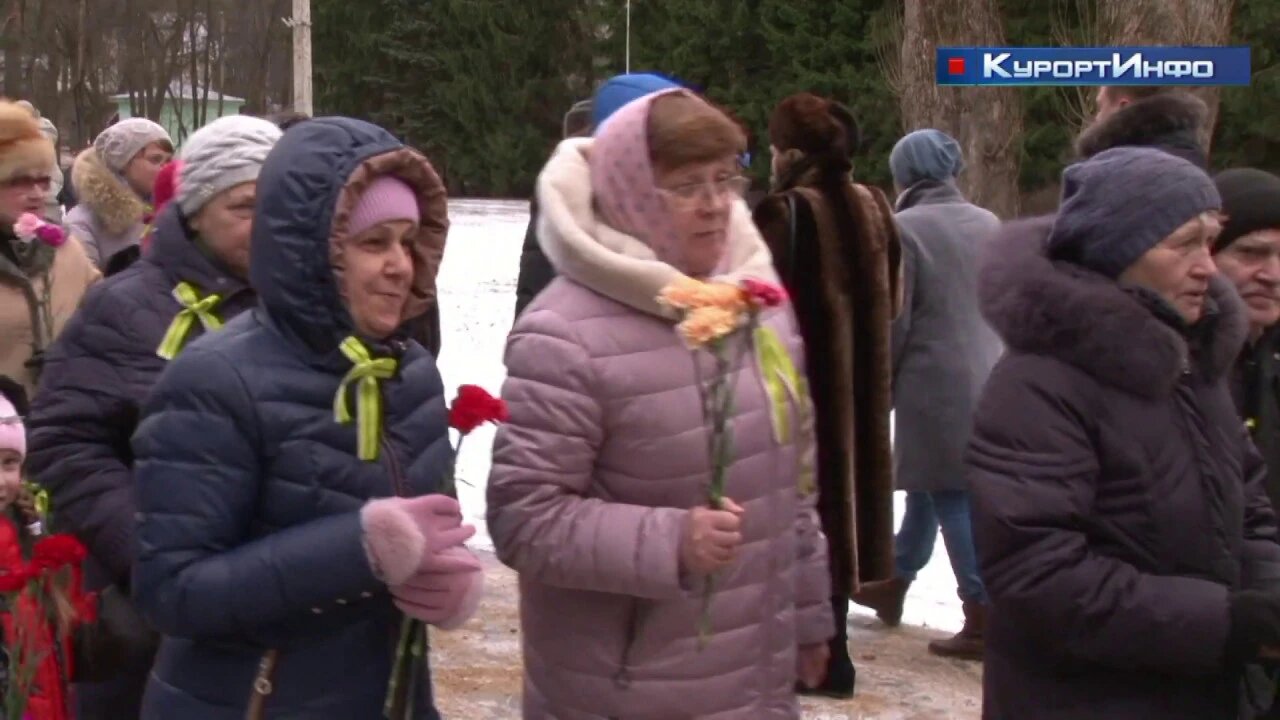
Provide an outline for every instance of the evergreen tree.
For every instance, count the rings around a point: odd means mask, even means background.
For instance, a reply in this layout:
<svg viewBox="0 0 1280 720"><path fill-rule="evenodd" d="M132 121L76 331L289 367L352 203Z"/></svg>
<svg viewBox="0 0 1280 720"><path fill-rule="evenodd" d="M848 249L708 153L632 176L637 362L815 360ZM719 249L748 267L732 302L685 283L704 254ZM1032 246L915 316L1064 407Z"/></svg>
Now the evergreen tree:
<svg viewBox="0 0 1280 720"><path fill-rule="evenodd" d="M1248 87L1223 87L1211 160L1215 168L1254 167L1280 174L1280 2L1238 2L1233 22L1232 43L1251 46L1252 84Z"/></svg>
<svg viewBox="0 0 1280 720"><path fill-rule="evenodd" d="M317 112L345 114L377 121L429 155L455 195L523 197L530 193L537 175L560 136L562 116L572 103L590 96L600 81L626 69L624 0L363 0L313 0ZM652 0L632 4L631 70L665 73L700 91L741 121L750 134L756 188L763 188L768 176L767 120L775 104L792 92L809 91L844 102L859 120L864 141L856 159L857 179L889 188L889 150L904 131L895 90L879 60L884 52L896 57L894 22L900 21L899 4L885 0L844 0L834 3L781 0ZM1213 151L1215 168L1249 165L1280 171L1280 24L1280 3L1240 2L1233 20L1232 41L1253 47L1254 85L1224 89ZM1081 121L1078 89L1029 88L1021 90L1023 109L1020 186L1024 193L1055 186ZM1017 46L1053 46L1078 33L1079 9L1093 0L1001 4L1006 41Z"/></svg>

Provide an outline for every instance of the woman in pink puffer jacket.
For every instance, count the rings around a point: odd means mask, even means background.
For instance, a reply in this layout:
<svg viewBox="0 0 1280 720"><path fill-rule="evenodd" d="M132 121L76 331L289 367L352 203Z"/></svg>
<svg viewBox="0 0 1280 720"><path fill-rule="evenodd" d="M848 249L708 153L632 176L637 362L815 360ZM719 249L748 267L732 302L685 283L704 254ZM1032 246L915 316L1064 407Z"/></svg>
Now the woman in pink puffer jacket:
<svg viewBox="0 0 1280 720"><path fill-rule="evenodd" d="M729 718L799 718L794 686L819 684L832 629L825 550L811 496L801 492L800 469L812 460L812 433L806 425L787 442L776 441L770 403L753 353L734 354L735 409L732 424L734 457L726 483L726 511L706 508L711 467L697 381L713 372L709 353L699 352L700 372L675 330L673 315L655 300L663 288L680 277L776 281L770 257L740 196L746 185L736 160L746 140L730 119L687 90L651 94L622 108L590 139L566 140L538 178L539 241L560 276L524 311L509 338L506 359L509 377L503 391L512 417L498 432L488 490L488 523L500 558L520 574L524 667L524 718L538 720ZM803 368L801 342L789 307L766 311L761 320L783 340L796 367ZM716 573L707 645L697 643L705 578Z"/></svg>

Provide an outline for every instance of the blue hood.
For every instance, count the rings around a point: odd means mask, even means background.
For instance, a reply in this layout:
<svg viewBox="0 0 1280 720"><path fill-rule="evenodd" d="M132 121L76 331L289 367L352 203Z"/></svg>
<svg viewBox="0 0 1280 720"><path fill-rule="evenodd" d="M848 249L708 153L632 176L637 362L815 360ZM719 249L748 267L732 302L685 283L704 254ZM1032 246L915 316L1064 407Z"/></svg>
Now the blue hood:
<svg viewBox="0 0 1280 720"><path fill-rule="evenodd" d="M422 314L435 302L435 278L443 252L448 227L446 194L442 182L425 157L401 143L387 131L368 122L347 118L318 118L291 128L272 149L258 178L257 207L252 234L250 277L267 317L286 337L301 342L307 349L322 356L333 352L344 338L354 333L353 321L339 295L331 262L341 254L349 211L372 178L393 174L416 190L422 217L421 228L413 246L415 279L404 321Z"/></svg>
<svg viewBox="0 0 1280 720"><path fill-rule="evenodd" d="M600 87L592 102L592 121L593 129L597 129L610 116L625 105L634 100L657 91L673 88L682 87L679 83L653 73L634 73L615 76Z"/></svg>

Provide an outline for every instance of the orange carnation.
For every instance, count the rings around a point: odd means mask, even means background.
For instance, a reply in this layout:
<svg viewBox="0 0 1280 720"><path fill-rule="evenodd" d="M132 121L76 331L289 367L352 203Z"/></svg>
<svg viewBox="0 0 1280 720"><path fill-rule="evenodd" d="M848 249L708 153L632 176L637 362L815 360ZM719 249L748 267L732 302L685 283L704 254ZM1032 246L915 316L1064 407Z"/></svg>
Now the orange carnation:
<svg viewBox="0 0 1280 720"><path fill-rule="evenodd" d="M681 277L663 289L658 297L660 303L677 310L687 310L701 305L701 290L704 283L689 277Z"/></svg>
<svg viewBox="0 0 1280 720"><path fill-rule="evenodd" d="M715 307L734 312L745 312L748 308L748 296L742 289L734 285L717 282L709 283L686 277L682 277L664 288L658 298L659 302L674 309L687 311L708 307Z"/></svg>
<svg viewBox="0 0 1280 720"><path fill-rule="evenodd" d="M740 313L725 308L709 305L692 309L680 324L677 329L689 347L697 348L724 337L738 329L741 319Z"/></svg>

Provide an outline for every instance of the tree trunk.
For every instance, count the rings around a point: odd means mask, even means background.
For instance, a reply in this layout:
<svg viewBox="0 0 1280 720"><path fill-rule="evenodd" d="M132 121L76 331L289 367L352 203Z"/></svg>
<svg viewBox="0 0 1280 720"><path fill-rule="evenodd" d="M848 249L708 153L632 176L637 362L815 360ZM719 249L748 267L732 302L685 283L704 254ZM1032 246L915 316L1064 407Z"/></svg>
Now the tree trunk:
<svg viewBox="0 0 1280 720"><path fill-rule="evenodd" d="M22 99L27 96L23 84L23 36L24 26L22 0L12 0L9 4L3 37L4 59L4 94L12 99Z"/></svg>
<svg viewBox="0 0 1280 720"><path fill-rule="evenodd" d="M87 32L88 0L79 0L77 5L75 49L72 59L73 98L75 118L74 127L74 143L73 148L77 152L90 141L92 130L89 126L90 114L88 97L86 61L88 39Z"/></svg>
<svg viewBox="0 0 1280 720"><path fill-rule="evenodd" d="M1022 106L1018 89L990 87L946 87L936 85L936 47L960 45L1002 46L1003 30L997 0L906 0L903 19L903 35L894 86L898 94L905 131L934 127L955 137L963 149L967 168L960 178L960 186L971 201L1006 219L1017 216L1019 206L1018 182L1022 132Z"/></svg>
<svg viewBox="0 0 1280 720"><path fill-rule="evenodd" d="M218 90L218 97L217 116L222 117L225 111L224 100L227 92L226 75L226 69L228 50L226 30L226 8L221 8L219 12L218 57Z"/></svg>

